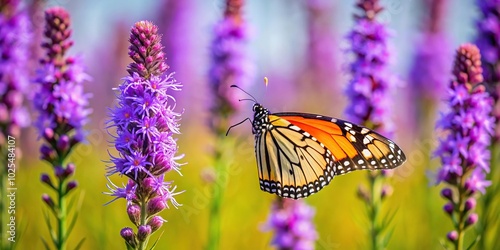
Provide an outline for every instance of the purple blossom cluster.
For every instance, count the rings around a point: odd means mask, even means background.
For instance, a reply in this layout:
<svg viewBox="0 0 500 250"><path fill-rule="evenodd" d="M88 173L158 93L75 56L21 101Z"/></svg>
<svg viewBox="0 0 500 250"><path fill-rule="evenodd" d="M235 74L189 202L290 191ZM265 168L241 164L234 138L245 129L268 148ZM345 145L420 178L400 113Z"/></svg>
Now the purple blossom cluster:
<svg viewBox="0 0 500 250"><path fill-rule="evenodd" d="M415 46L416 50L412 68L411 67L410 75L412 91L412 95L417 99L416 101L425 103L441 101L446 91L446 86L448 82L448 73L451 69L452 63L452 50L447 50L450 46L450 42L447 35L444 31L443 22L448 1L446 0L425 0L427 13L429 13L423 24L422 33Z"/></svg>
<svg viewBox="0 0 500 250"><path fill-rule="evenodd" d="M70 18L69 14L63 8L55 7L47 10L45 14L46 26L44 32L47 41L42 43L42 47L46 49L46 57L40 60L40 67L37 71L35 80L39 87L34 97L34 105L39 114L36 125L39 132L49 143L42 146L42 157L47 160L55 153L68 152L55 149L53 145L66 145L67 149L82 141L85 136L83 127L88 122L87 118L91 112L88 106L88 99L90 95L84 93L83 86L84 82L91 79L84 71L84 67L79 58L72 56L66 56L66 53L73 44L71 39ZM65 154L59 156L64 158Z"/></svg>
<svg viewBox="0 0 500 250"><path fill-rule="evenodd" d="M91 111L88 107L88 101L89 95L83 92L83 83L91 78L84 71L84 66L76 57L65 55L74 43L71 39L71 27L70 15L64 8L54 7L45 10L45 17L44 40L41 45L45 50L45 57L40 60L40 65L35 78L36 90L33 101L35 109L39 112L36 124L39 134L44 141L41 147L41 158L51 164L56 178L52 178L47 174L41 174L41 181L57 193L56 202L47 194L42 194L42 199L53 213L57 221L57 231L53 231L50 226L52 241L58 249L64 249L67 241L69 232L66 226L66 220L69 214L66 202L66 196L77 187L77 182L70 179L76 170L76 166L66 160L76 145L84 140L85 133L83 127L87 122L87 118ZM77 214L78 210L73 212Z"/></svg>
<svg viewBox="0 0 500 250"><path fill-rule="evenodd" d="M456 230L450 233L448 238L456 245L460 245L464 229L476 222L478 218L477 214L473 212L476 202L474 196L478 191L484 193L486 187L490 185L490 181L485 180L486 173L490 172L489 163L490 153L488 149L493 131L494 120L491 115L493 101L482 84L483 80L480 53L476 46L471 44L464 44L459 47L456 54L453 72L454 78L449 84L447 101L450 110L442 116L438 122L437 126L448 134L440 140L440 145L436 150L435 155L440 157L442 166L439 170L437 177L437 183L443 182L449 185L442 190L442 195L448 202L444 207L445 212L451 216L456 223ZM459 237L451 237L455 235Z"/></svg>
<svg viewBox="0 0 500 250"><path fill-rule="evenodd" d="M209 77L210 79L210 88L214 97L212 108L212 112L216 113L221 115L214 116L215 121L211 121L212 125L217 127L219 122L217 116L227 117L239 109L241 105L239 101L242 97L229 87L234 84L239 86L244 89L248 88L252 79L253 65L249 58L247 51L247 45L249 34L247 25L243 18L243 12L244 0L227 0L225 9L224 18L215 25L214 32L215 36L211 46L211 56L212 60Z"/></svg>
<svg viewBox="0 0 500 250"><path fill-rule="evenodd" d="M360 0L357 4L361 14L354 16L355 20L354 27L347 37L351 46L349 51L354 57L348 68L351 78L347 87L346 93L350 100L350 104L346 109L345 113L352 122L370 127L386 135L390 135L393 130L393 125L390 118L390 102L389 92L394 84L396 78L392 74L389 69L390 57L390 51L388 41L390 33L386 26L375 19L378 13L383 10L378 0Z"/></svg>
<svg viewBox="0 0 500 250"><path fill-rule="evenodd" d="M29 67L25 67L28 63L30 55L30 42L32 35L30 31L30 23L26 11L20 10L20 0L3 1L0 5L0 54L1 58L0 63L0 144L4 145L7 135L15 137L19 137L21 128L26 127L31 122L27 111L23 104L27 91L30 74Z"/></svg>
<svg viewBox="0 0 500 250"><path fill-rule="evenodd" d="M357 5L359 13L354 15L355 23L353 28L347 37L351 46L349 52L354 58L348 68L351 78L345 91L350 101L345 112L347 116L352 122L363 125L387 136L391 136L393 132L393 123L391 118L390 101L390 90L395 84L396 78L390 71L391 56L388 39L391 33L384 24L376 20L377 15L383 10L378 0L358 0ZM384 217L379 213L383 200L392 193L392 188L387 184L383 184L384 178L392 173L392 171L382 171L380 172L371 172L367 174L369 184L368 189L361 185L358 190L358 197L365 203L370 227L370 240L372 249L385 248L389 237L386 230L390 219L381 220L377 218Z"/></svg>
<svg viewBox="0 0 500 250"><path fill-rule="evenodd" d="M272 245L276 246L279 249L297 249L304 250L313 249L318 236L312 221L315 213L314 209L308 205L302 200L297 200L278 198L273 205L271 213L264 227L265 230L270 230L274 231Z"/></svg>
<svg viewBox="0 0 500 250"><path fill-rule="evenodd" d="M108 167L108 175L119 174L130 178L126 186L122 188L112 185L110 195L127 200L127 212L130 219L137 228L137 234L127 227L121 230L121 235L129 246L135 249L145 245L149 236L161 227L164 220L158 213L168 207L168 201L175 207L179 206L174 197L175 193L175 188L170 181L165 180L165 174L171 170L180 171L180 164L176 162L182 157L177 156L177 145L173 135L179 133L179 121L181 114L174 111L175 101L170 94L171 91L179 91L182 85L173 78L173 73L165 75L168 66L165 62L165 56L162 51L161 38L155 25L148 21L139 21L132 27L130 35L129 55L133 61L128 67L129 76L125 77L123 82L118 89L118 104L111 112L110 125L116 129L114 144L119 156L111 156L112 165Z"/></svg>
<svg viewBox="0 0 500 250"><path fill-rule="evenodd" d="M500 96L500 29L500 13L499 2L496 0L477 0L476 2L479 8L481 16L477 22L478 33L476 43L481 52L481 56L483 71L484 82L486 83L487 90L494 100L495 106L493 112L495 119L500 120L500 106L499 102ZM500 126L496 126L494 138L496 142L500 140Z"/></svg>

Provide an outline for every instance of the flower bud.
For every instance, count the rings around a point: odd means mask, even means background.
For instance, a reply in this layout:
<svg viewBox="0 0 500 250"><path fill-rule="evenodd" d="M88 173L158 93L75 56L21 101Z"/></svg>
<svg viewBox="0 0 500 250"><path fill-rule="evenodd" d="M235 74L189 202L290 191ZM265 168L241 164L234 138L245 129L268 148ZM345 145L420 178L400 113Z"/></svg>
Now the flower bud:
<svg viewBox="0 0 500 250"><path fill-rule="evenodd" d="M53 162L55 160L56 156L56 152L49 146L45 144L43 144L40 149L41 157L42 160L45 160L49 162Z"/></svg>
<svg viewBox="0 0 500 250"><path fill-rule="evenodd" d="M465 212L469 211L475 208L477 203L475 198L471 197L469 198L465 201L464 208L465 206Z"/></svg>
<svg viewBox="0 0 500 250"><path fill-rule="evenodd" d="M465 227L467 227L474 224L478 221L478 215L476 213L472 213L472 215L471 213L467 219L466 219L465 223Z"/></svg>
<svg viewBox="0 0 500 250"><path fill-rule="evenodd" d="M446 204L445 204L443 208L446 213L450 215L453 213L454 209L454 205L450 202Z"/></svg>
<svg viewBox="0 0 500 250"><path fill-rule="evenodd" d="M43 137L47 142L51 142L54 138L54 133L53 129L49 128L45 128L43 132Z"/></svg>
<svg viewBox="0 0 500 250"><path fill-rule="evenodd" d="M120 232L120 234L125 241L126 241L127 245L131 246L134 250L137 246L137 242L136 238L132 229L128 227L124 227Z"/></svg>
<svg viewBox="0 0 500 250"><path fill-rule="evenodd" d="M64 179L65 175L64 177L65 169L61 166L55 166L54 168L54 172L56 177L61 180Z"/></svg>
<svg viewBox="0 0 500 250"><path fill-rule="evenodd" d="M42 200L52 209L56 208L55 207L55 204L51 197L47 194L43 194L42 196Z"/></svg>
<svg viewBox="0 0 500 250"><path fill-rule="evenodd" d="M61 135L58 141L57 142L57 147L60 151L65 152L69 149L70 141L69 137L66 135Z"/></svg>
<svg viewBox="0 0 500 250"><path fill-rule="evenodd" d="M77 187L77 182L75 181L70 181L66 186L66 194L69 193L69 192Z"/></svg>
<svg viewBox="0 0 500 250"><path fill-rule="evenodd" d="M454 231L449 232L447 235L448 241L449 239L452 243L453 242L457 241L458 237L458 235L457 231L454 230Z"/></svg>
<svg viewBox="0 0 500 250"><path fill-rule="evenodd" d="M131 222L133 222L135 226L139 225L140 221L141 212L141 208L138 205L132 204L127 207L127 213Z"/></svg>
<svg viewBox="0 0 500 250"><path fill-rule="evenodd" d="M139 241L140 242L141 242L145 241L150 234L151 234L152 230L150 226L148 225L141 225L140 227L139 225L137 237Z"/></svg>
<svg viewBox="0 0 500 250"><path fill-rule="evenodd" d="M166 202L163 197L159 196L161 197L156 197L150 200L147 205L147 214L149 215L153 215L165 209L167 206Z"/></svg>
<svg viewBox="0 0 500 250"><path fill-rule="evenodd" d="M445 198L451 201L453 200L453 194L451 189L449 188L445 188L441 191L441 195Z"/></svg>
<svg viewBox="0 0 500 250"><path fill-rule="evenodd" d="M152 232L154 232L160 228L165 221L161 216L154 216L148 221L147 225L151 226Z"/></svg>
<svg viewBox="0 0 500 250"><path fill-rule="evenodd" d="M49 175L44 173L43 173L40 178L41 182L46 184L52 188L55 189L55 187L54 187Z"/></svg>
<svg viewBox="0 0 500 250"><path fill-rule="evenodd" d="M68 163L66 167L63 174L65 178L74 174L76 168L74 164L72 163Z"/></svg>

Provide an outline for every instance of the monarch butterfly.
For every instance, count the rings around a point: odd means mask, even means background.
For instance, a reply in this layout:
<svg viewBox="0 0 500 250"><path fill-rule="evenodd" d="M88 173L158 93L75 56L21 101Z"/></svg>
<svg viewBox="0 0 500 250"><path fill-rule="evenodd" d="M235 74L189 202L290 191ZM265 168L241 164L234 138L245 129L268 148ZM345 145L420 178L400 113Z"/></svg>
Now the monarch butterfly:
<svg viewBox="0 0 500 250"><path fill-rule="evenodd" d="M355 170L367 169L371 170L380 169L393 169L403 164L406 160L406 156L394 142L367 128L343 120L314 114L290 112L282 113L271 113L252 97L254 102L253 111L252 132L255 136L255 149L261 190L287 198L299 199L304 198L317 192L330 183L334 176L348 173ZM230 87L239 87L234 84ZM240 125L242 122L232 126Z"/></svg>

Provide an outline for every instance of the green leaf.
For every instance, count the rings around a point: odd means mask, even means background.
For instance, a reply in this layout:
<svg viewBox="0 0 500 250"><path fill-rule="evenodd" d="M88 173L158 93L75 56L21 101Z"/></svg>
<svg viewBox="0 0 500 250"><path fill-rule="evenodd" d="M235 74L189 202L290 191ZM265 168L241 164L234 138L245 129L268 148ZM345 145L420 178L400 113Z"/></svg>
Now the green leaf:
<svg viewBox="0 0 500 250"><path fill-rule="evenodd" d="M44 218L46 222L52 241L55 244L53 245L57 245L58 241L56 233L55 233L53 228L51 224L49 214L46 212L44 212Z"/></svg>
<svg viewBox="0 0 500 250"><path fill-rule="evenodd" d="M165 231L162 231L158 238L157 238L151 247L150 250L153 250L156 246L159 240L162 236L164 232Z"/></svg>
<svg viewBox="0 0 500 250"><path fill-rule="evenodd" d="M44 239L41 237L42 242L46 250L50 250L50 248L48 244L45 240L46 239Z"/></svg>
<svg viewBox="0 0 500 250"><path fill-rule="evenodd" d="M82 238L79 242L75 248L75 250L79 250L83 244L85 240L85 238Z"/></svg>
<svg viewBox="0 0 500 250"><path fill-rule="evenodd" d="M466 249L467 250L473 249L472 248L479 240L481 240L481 235L478 235L474 240Z"/></svg>

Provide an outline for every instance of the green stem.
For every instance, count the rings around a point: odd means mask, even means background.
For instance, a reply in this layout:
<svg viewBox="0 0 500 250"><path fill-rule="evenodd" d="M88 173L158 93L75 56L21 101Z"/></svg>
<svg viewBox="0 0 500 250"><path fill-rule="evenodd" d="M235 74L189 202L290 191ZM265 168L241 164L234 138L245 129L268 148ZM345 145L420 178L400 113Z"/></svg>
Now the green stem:
<svg viewBox="0 0 500 250"><path fill-rule="evenodd" d="M464 187L464 181L465 183L464 176L466 175L462 175L459 180L458 187L458 213L458 221L456 227L457 232L458 234L458 238L456 242L455 240L455 249L458 250L462 250L463 248L463 244L465 229L465 214L466 216L465 207L465 197L466 191Z"/></svg>
<svg viewBox="0 0 500 250"><path fill-rule="evenodd" d="M216 142L214 159L215 161L214 163L216 175L215 183L213 185L213 194L210 211L209 226L207 250L216 250L220 248L221 214L221 208L223 197L226 178L227 172L227 166L223 154L225 148L227 143L227 139L224 134L218 134Z"/></svg>
<svg viewBox="0 0 500 250"><path fill-rule="evenodd" d="M146 225L147 222L146 221L147 217L146 219L147 210L146 212L147 207L147 203L143 200L141 200L141 212L140 225ZM146 240L141 242L139 242L138 250L142 250L146 249L149 238L149 235Z"/></svg>
<svg viewBox="0 0 500 250"><path fill-rule="evenodd" d="M65 250L66 248L66 217L67 217L65 196L64 191L65 193L64 186L64 181L59 181L58 192L58 234L57 249L61 250Z"/></svg>
<svg viewBox="0 0 500 250"><path fill-rule="evenodd" d="M373 250L377 250L378 248L379 229L377 224L377 220L379 208L379 204L380 200L379 198L380 194L380 190L378 190L378 180L379 176L378 174L374 176L373 173L369 172L368 175L370 187L371 195L370 204L368 204L369 208L369 214L371 233L371 245Z"/></svg>

